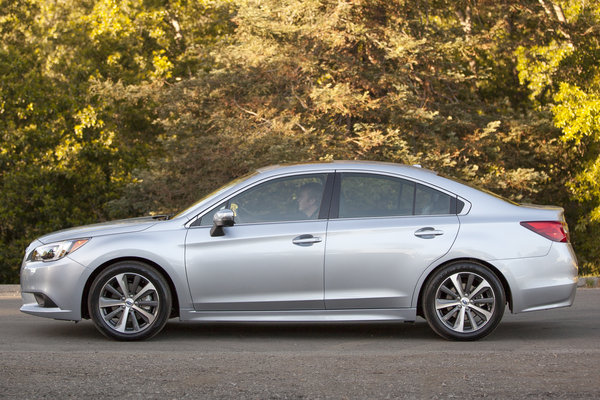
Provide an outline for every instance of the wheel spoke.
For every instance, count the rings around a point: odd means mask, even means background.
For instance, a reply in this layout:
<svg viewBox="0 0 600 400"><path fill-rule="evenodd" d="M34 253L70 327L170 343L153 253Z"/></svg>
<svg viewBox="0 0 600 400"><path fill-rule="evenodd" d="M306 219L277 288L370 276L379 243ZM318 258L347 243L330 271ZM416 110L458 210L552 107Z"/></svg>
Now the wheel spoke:
<svg viewBox="0 0 600 400"><path fill-rule="evenodd" d="M470 274L469 274L465 288L466 293L472 293L471 289L472 287L475 276L476 275Z"/></svg>
<svg viewBox="0 0 600 400"><path fill-rule="evenodd" d="M470 322L472 330L477 330L479 327L470 309L467 309L466 312Z"/></svg>
<svg viewBox="0 0 600 400"><path fill-rule="evenodd" d="M141 279L141 276L137 275L135 275L131 288L131 293L134 294L136 293Z"/></svg>
<svg viewBox="0 0 600 400"><path fill-rule="evenodd" d="M157 307L159 303L158 302L158 301L151 300L149 301L142 300L137 302L137 305L141 307Z"/></svg>
<svg viewBox="0 0 600 400"><path fill-rule="evenodd" d="M126 326L129 315L129 308L125 308L127 309L124 309L121 315L119 320L116 325L115 328L118 332L124 333L126 329Z"/></svg>
<svg viewBox="0 0 600 400"><path fill-rule="evenodd" d="M156 289L152 283L148 282L133 298L134 302L135 301L141 297L142 297L147 295L156 293ZM153 293L148 293L151 292Z"/></svg>
<svg viewBox="0 0 600 400"><path fill-rule="evenodd" d="M491 289L490 285L489 284L486 280L483 280L477 287L473 292L471 292L468 298L471 299L479 294L484 290L487 289Z"/></svg>
<svg viewBox="0 0 600 400"><path fill-rule="evenodd" d="M464 322L465 312L465 308L463 307L464 308L460 308L459 314L454 324L453 329L459 332L464 332Z"/></svg>
<svg viewBox="0 0 600 400"><path fill-rule="evenodd" d="M457 306L455 308L445 315L443 316L443 320L447 322L460 308L461 307Z"/></svg>
<svg viewBox="0 0 600 400"><path fill-rule="evenodd" d="M496 301L495 300L494 298L483 298L479 299L473 299L472 302L474 304L492 304Z"/></svg>
<svg viewBox="0 0 600 400"><path fill-rule="evenodd" d="M142 308L138 307L134 305L132 308L136 312L140 314L146 321L147 323L151 323L155 318L155 315L151 313L148 312Z"/></svg>
<svg viewBox="0 0 600 400"><path fill-rule="evenodd" d="M116 289L110 284L110 283L106 285L105 288L107 290L119 298L123 297L123 294Z"/></svg>
<svg viewBox="0 0 600 400"><path fill-rule="evenodd" d="M462 283L459 278L459 274L458 273L451 276L450 279L454 286L457 292L459 297L464 297L463 286L462 288Z"/></svg>
<svg viewBox="0 0 600 400"><path fill-rule="evenodd" d="M471 305L470 308L475 312L485 317L486 322L487 321L492 317L492 313L477 306L473 305Z"/></svg>
<svg viewBox="0 0 600 400"><path fill-rule="evenodd" d="M123 310L119 307L117 308L108 314L104 315L103 317L106 322L108 322L120 312Z"/></svg>
<svg viewBox="0 0 600 400"><path fill-rule="evenodd" d="M129 297L129 292L128 287L126 274L120 274L114 277L117 281L122 292L122 296L127 297Z"/></svg>
<svg viewBox="0 0 600 400"><path fill-rule="evenodd" d="M101 297L99 301L99 306L100 308L113 307L121 306L125 304L119 297L119 299L115 299L103 297Z"/></svg>
<svg viewBox="0 0 600 400"><path fill-rule="evenodd" d="M460 302L456 300L452 299L436 299L436 309L442 309L451 307L455 307L461 304L460 303Z"/></svg>
<svg viewBox="0 0 600 400"><path fill-rule="evenodd" d="M133 309L131 310L130 311L130 316L133 324L133 328L134 332L136 332L140 330L140 327L136 317Z"/></svg>
<svg viewBox="0 0 600 400"><path fill-rule="evenodd" d="M460 299L460 297L454 292L445 286L441 286L440 289L443 292L448 295L453 297L455 299Z"/></svg>

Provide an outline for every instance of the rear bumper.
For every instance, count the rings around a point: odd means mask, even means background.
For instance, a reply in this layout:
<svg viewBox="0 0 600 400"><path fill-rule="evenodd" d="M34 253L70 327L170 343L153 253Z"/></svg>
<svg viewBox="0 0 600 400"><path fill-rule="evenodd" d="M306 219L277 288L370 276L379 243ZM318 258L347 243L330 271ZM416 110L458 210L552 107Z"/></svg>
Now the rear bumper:
<svg viewBox="0 0 600 400"><path fill-rule="evenodd" d="M553 243L547 256L504 260L495 260L491 262L503 273L511 289L512 312L517 313L572 306L574 300L578 281L578 269L575 255L570 244L564 243Z"/></svg>

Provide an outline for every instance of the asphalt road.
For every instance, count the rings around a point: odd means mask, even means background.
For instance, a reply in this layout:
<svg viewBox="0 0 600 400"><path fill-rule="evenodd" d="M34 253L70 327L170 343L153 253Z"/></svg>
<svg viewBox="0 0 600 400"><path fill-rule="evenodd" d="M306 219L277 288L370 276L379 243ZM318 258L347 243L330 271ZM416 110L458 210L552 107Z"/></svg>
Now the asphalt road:
<svg viewBox="0 0 600 400"><path fill-rule="evenodd" d="M77 324L28 316L19 312L20 298L0 297L0 398L15 399L67 398L126 399L130 398L171 399L188 398L219 399L341 399L426 398L600 398L600 289L579 289L574 306L570 308L515 315L506 314L503 321L492 335L478 342L470 343L449 342L434 336L423 319L414 324L344 325L211 324L170 322L160 334L149 342L121 343L105 339L88 320Z"/></svg>

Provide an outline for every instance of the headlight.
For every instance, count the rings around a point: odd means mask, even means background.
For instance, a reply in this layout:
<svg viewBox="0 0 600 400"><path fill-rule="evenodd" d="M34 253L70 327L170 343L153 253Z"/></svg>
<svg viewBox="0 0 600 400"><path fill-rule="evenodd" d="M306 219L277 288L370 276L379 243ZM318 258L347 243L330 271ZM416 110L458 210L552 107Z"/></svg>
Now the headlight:
<svg viewBox="0 0 600 400"><path fill-rule="evenodd" d="M58 260L75 251L89 241L89 237L85 239L81 239L58 242L38 247L32 251L26 261L34 262L37 261L42 261L46 262Z"/></svg>

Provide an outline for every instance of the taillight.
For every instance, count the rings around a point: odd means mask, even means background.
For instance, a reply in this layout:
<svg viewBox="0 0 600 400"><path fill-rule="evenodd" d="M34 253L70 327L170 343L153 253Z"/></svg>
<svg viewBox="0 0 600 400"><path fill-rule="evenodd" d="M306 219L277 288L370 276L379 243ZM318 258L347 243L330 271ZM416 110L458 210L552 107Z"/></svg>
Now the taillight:
<svg viewBox="0 0 600 400"><path fill-rule="evenodd" d="M566 223L558 221L530 221L528 222L519 222L522 226L553 241L560 242L569 242L570 238L569 237L568 228Z"/></svg>

